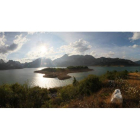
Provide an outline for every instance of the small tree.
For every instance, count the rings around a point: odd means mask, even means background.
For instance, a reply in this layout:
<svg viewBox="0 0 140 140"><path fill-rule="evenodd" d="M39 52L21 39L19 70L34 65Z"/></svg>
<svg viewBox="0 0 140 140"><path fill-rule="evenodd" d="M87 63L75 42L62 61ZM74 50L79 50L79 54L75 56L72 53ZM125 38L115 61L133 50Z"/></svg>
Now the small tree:
<svg viewBox="0 0 140 140"><path fill-rule="evenodd" d="M73 86L76 86L78 82L74 76L73 79Z"/></svg>

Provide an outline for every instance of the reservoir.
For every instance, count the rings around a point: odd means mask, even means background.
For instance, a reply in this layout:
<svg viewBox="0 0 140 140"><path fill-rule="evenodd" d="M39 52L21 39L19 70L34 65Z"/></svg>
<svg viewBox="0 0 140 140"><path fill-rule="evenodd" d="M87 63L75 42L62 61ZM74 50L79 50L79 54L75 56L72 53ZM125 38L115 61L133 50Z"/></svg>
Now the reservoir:
<svg viewBox="0 0 140 140"><path fill-rule="evenodd" d="M78 80L78 81L83 79L89 75L91 74L99 76L106 73L108 71L114 71L112 70L121 71L127 70L129 71L133 71L133 72L137 70L140 71L140 66L130 67L111 67L91 66L88 68L93 69L93 71L85 72L73 73L67 74L71 76L72 76L72 78L64 80L60 80L57 78L45 78L44 79L43 74L38 73L34 73L34 71L43 69L45 67L35 68L26 68L22 69L4 70L0 70L0 84L13 84L17 82L17 83L21 84L28 83L29 86L37 86L44 87L48 88L59 87L71 84L73 80L73 76Z"/></svg>

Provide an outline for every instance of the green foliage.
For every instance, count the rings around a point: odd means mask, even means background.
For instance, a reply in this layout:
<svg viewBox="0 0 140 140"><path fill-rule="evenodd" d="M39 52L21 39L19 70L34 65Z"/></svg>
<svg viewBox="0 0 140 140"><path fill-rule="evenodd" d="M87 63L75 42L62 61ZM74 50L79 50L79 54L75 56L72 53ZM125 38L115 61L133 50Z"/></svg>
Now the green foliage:
<svg viewBox="0 0 140 140"><path fill-rule="evenodd" d="M79 87L79 93L83 95L89 95L93 93L94 92L98 91L101 87L102 84L100 80L98 79L100 78L94 75L89 75L89 76L80 82Z"/></svg>
<svg viewBox="0 0 140 140"><path fill-rule="evenodd" d="M29 88L27 84L21 85L17 83L11 85L5 84L0 86L0 107L15 107L13 108L20 107L40 107L48 100L49 100L48 94L48 90L45 88L35 87Z"/></svg>
<svg viewBox="0 0 140 140"><path fill-rule="evenodd" d="M78 82L74 76L73 78L73 86L75 86L79 83Z"/></svg>
<svg viewBox="0 0 140 140"><path fill-rule="evenodd" d="M99 78L103 79L114 80L119 78L120 79L127 79L128 73L128 71L126 70L124 71L119 72L115 71L107 71L106 74L105 74Z"/></svg>
<svg viewBox="0 0 140 140"><path fill-rule="evenodd" d="M69 101L69 100L74 98L78 96L78 87L77 86L69 85L67 86L66 86L60 89L59 91L60 95L59 95L62 99L64 102Z"/></svg>
<svg viewBox="0 0 140 140"><path fill-rule="evenodd" d="M63 102L66 102L71 100L72 99L79 98L83 98L84 96L88 96L95 93L96 92L100 89L102 84L100 80L99 81L99 77L93 75L89 75L88 77L81 81L79 81L79 82L75 84L75 80L77 79L74 80L73 85L66 86L60 89L59 91L60 95L59 95L62 99Z"/></svg>

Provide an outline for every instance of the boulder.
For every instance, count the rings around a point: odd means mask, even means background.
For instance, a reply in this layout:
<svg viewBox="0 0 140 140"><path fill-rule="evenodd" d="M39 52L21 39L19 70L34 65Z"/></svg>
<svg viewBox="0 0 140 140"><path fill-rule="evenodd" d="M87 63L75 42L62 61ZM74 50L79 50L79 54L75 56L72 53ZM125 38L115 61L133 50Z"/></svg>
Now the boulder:
<svg viewBox="0 0 140 140"><path fill-rule="evenodd" d="M123 99L120 89L115 89L115 90L112 95L111 98L111 103L119 103L119 104L123 103Z"/></svg>

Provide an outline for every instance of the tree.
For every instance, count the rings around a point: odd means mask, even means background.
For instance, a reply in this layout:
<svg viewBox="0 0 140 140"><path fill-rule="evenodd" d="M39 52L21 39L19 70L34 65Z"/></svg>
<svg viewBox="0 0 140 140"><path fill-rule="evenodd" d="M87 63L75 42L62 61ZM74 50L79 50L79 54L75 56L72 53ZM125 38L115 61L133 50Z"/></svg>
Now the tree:
<svg viewBox="0 0 140 140"><path fill-rule="evenodd" d="M76 86L78 82L74 76L73 79L74 77L73 82L73 86Z"/></svg>

